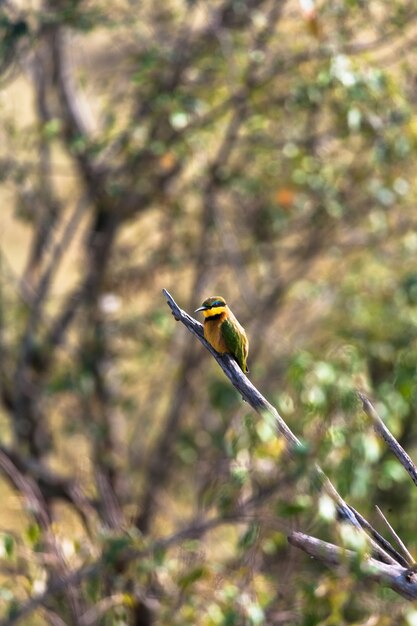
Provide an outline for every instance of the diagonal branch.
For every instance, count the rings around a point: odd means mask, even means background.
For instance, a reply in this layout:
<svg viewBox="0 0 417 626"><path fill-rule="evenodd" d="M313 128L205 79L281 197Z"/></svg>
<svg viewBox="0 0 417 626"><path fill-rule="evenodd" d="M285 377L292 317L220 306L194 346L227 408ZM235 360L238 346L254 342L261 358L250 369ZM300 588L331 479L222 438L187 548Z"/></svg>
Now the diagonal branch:
<svg viewBox="0 0 417 626"><path fill-rule="evenodd" d="M417 467L409 456L385 425L370 401L363 393L359 393L359 396L362 402L364 412L370 417L373 423L374 430L380 435L409 475L417 487Z"/></svg>
<svg viewBox="0 0 417 626"><path fill-rule="evenodd" d="M215 351L208 342L204 339L203 326L179 307L167 290L164 289L163 292L174 317L177 321L181 321L199 340L213 356L237 390L240 392L243 398L254 410L265 418L272 420L278 430L284 437L288 445L288 451L304 453L304 447L297 437L294 435L278 412L260 393L245 375L241 371L238 365L230 355L221 355Z"/></svg>
<svg viewBox="0 0 417 626"><path fill-rule="evenodd" d="M376 506L376 510L378 514L387 526L390 532L396 541L398 545L403 553L405 557L407 564L411 566L414 565L414 559L411 554L408 550L398 534L389 522L386 517L378 506Z"/></svg>

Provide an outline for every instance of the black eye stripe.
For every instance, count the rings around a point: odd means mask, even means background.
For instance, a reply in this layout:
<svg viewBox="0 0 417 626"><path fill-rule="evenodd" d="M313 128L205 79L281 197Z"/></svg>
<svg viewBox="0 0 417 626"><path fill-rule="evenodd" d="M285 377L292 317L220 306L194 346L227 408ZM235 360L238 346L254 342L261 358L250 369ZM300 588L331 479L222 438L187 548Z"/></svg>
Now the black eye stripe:
<svg viewBox="0 0 417 626"><path fill-rule="evenodd" d="M215 307L223 306L226 304L220 301L217 301L215 302L210 306Z"/></svg>

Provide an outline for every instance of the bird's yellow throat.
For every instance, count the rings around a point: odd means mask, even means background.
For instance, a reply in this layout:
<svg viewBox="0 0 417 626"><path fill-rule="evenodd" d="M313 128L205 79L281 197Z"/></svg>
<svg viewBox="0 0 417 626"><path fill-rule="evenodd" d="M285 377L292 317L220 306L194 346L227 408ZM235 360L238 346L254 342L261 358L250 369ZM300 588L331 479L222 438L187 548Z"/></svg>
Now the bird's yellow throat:
<svg viewBox="0 0 417 626"><path fill-rule="evenodd" d="M220 307L216 307L205 310L203 310L203 314L205 318L208 318L216 316L226 312L226 307L224 306L218 306Z"/></svg>

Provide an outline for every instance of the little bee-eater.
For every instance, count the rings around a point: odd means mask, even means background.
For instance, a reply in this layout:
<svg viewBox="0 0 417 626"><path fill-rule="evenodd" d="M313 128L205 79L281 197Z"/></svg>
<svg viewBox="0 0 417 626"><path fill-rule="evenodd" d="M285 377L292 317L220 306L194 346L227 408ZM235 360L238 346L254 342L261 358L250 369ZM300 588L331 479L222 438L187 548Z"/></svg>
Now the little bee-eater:
<svg viewBox="0 0 417 626"><path fill-rule="evenodd" d="M244 329L238 321L222 297L217 296L207 298L199 308L195 312L202 311L204 316L204 337L219 354L230 353L235 359L244 373L248 373L247 362L249 343Z"/></svg>

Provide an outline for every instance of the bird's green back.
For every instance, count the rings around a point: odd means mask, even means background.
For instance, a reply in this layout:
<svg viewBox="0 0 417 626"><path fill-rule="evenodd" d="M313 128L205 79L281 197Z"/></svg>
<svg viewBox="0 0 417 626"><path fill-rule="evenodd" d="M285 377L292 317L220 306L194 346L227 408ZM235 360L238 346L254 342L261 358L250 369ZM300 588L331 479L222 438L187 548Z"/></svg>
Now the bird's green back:
<svg viewBox="0 0 417 626"><path fill-rule="evenodd" d="M238 325L228 318L226 318L222 324L221 329L226 345L231 354L235 357L244 374L248 372L248 369L246 363L248 348L246 335L240 329Z"/></svg>

